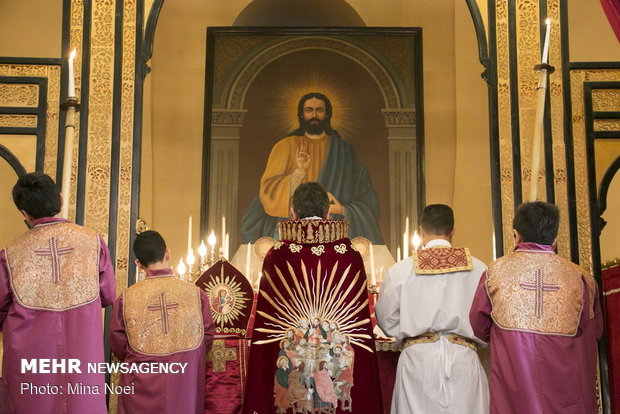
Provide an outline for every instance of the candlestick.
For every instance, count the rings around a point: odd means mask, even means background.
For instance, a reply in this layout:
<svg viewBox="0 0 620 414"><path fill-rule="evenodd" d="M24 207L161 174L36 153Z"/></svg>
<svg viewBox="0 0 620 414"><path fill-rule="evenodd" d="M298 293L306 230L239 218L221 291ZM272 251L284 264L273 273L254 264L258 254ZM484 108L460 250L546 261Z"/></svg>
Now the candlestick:
<svg viewBox="0 0 620 414"><path fill-rule="evenodd" d="M188 229L188 238L187 249L188 253L190 251L192 247L192 217L190 214L189 218Z"/></svg>
<svg viewBox="0 0 620 414"><path fill-rule="evenodd" d="M250 280L251 280L251 255L252 243L248 243L247 245L246 260L246 272L245 276Z"/></svg>
<svg viewBox="0 0 620 414"><path fill-rule="evenodd" d="M75 87L74 64L74 60L76 55L76 49L73 49L70 55L68 62L68 97L71 98L76 98Z"/></svg>
<svg viewBox="0 0 620 414"><path fill-rule="evenodd" d="M550 27L550 19L546 20L547 27L543 49L542 61L542 65L536 67L539 71L539 79L537 95L537 104L535 117L534 132L532 142L531 166L529 188L529 201L536 201L538 188L538 177L540 169L541 156L543 143L542 138L544 126L544 118L546 95L548 73L553 73L554 68L547 64L548 58Z"/></svg>
<svg viewBox="0 0 620 414"><path fill-rule="evenodd" d="M369 245L370 254L371 280L371 286L376 286L376 280L374 252L374 250L372 242Z"/></svg>
<svg viewBox="0 0 620 414"><path fill-rule="evenodd" d="M75 98L68 100L65 130L64 147L63 169L61 193L62 198L61 215L63 218L68 219L68 213L70 202L70 192L72 171L73 151L75 127L75 119L76 107L80 107Z"/></svg>
<svg viewBox="0 0 620 414"><path fill-rule="evenodd" d="M79 110L79 105L75 96L74 60L76 55L76 51L74 48L68 59L68 94L67 101L60 106L67 109L65 128L64 151L61 193L62 199L61 216L68 220L68 211L70 203L70 188L72 172L73 150L75 126L75 116L76 110Z"/></svg>

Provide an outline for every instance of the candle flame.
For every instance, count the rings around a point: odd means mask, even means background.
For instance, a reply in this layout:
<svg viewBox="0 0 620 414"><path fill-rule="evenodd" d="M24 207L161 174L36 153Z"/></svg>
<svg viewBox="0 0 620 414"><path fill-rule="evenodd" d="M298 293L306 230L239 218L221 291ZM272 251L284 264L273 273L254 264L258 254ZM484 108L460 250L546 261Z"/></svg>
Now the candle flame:
<svg viewBox="0 0 620 414"><path fill-rule="evenodd" d="M74 48L71 53L69 59L71 60L75 59L76 55L76 49Z"/></svg>
<svg viewBox="0 0 620 414"><path fill-rule="evenodd" d="M195 263L195 257L193 253L193 249L190 249L188 253L187 259L186 260L188 265L191 266Z"/></svg>
<svg viewBox="0 0 620 414"><path fill-rule="evenodd" d="M417 232L416 230L412 238L412 243L415 250L416 250L419 248L421 241L420 237Z"/></svg>
<svg viewBox="0 0 620 414"><path fill-rule="evenodd" d="M213 229L211 233L208 237L208 244L213 248L215 246L216 242L216 238Z"/></svg>
<svg viewBox="0 0 620 414"><path fill-rule="evenodd" d="M548 17L545 22L546 22L546 25L550 25L551 21Z"/></svg>
<svg viewBox="0 0 620 414"><path fill-rule="evenodd" d="M204 241L201 241L201 245L199 247L198 251L200 256L202 257L206 256L207 250L206 246L204 243Z"/></svg>
<svg viewBox="0 0 620 414"><path fill-rule="evenodd" d="M181 258L179 263L177 267L177 273L180 275L184 275L186 270L186 267L183 261L183 258Z"/></svg>

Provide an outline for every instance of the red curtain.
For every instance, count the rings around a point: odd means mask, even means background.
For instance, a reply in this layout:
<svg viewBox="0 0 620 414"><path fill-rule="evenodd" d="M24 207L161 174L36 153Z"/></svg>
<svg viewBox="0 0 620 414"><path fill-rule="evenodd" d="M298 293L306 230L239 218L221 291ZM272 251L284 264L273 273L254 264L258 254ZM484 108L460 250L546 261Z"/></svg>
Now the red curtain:
<svg viewBox="0 0 620 414"><path fill-rule="evenodd" d="M605 304L607 339L607 352L611 393L613 412L620 412L620 266L615 266L602 271L603 284L603 288Z"/></svg>
<svg viewBox="0 0 620 414"><path fill-rule="evenodd" d="M601 4L614 31L619 41L620 41L620 0L601 0Z"/></svg>

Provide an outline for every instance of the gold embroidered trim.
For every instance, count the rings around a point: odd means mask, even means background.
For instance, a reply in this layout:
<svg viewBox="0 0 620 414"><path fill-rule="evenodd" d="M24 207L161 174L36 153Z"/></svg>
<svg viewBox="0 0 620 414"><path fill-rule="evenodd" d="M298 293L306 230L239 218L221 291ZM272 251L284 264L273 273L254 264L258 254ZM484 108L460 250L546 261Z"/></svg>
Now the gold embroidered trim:
<svg viewBox="0 0 620 414"><path fill-rule="evenodd" d="M467 347L475 351L477 351L478 347L478 343L477 343L471 339L457 334L452 333L447 336L448 341L449 341L455 344Z"/></svg>
<svg viewBox="0 0 620 414"><path fill-rule="evenodd" d="M27 308L54 311L62 311L82 306L95 301L99 296L99 253L100 249L99 238L95 231L67 222L52 222L37 226L9 244L6 248L6 252L11 288L18 303Z"/></svg>
<svg viewBox="0 0 620 414"><path fill-rule="evenodd" d="M618 289L612 289L604 292L603 295L606 296L614 294L620 292L620 288L616 288Z"/></svg>
<svg viewBox="0 0 620 414"><path fill-rule="evenodd" d="M502 329L555 335L572 336L576 334L583 307L583 285L580 271L569 262L558 255L533 252L517 251L493 262L488 269L486 287L492 306L491 316L497 325Z"/></svg>
<svg viewBox="0 0 620 414"><path fill-rule="evenodd" d="M137 352L145 355L164 356L179 352L192 350L199 347L204 337L204 327L199 288L191 284L172 277L164 278L149 278L128 288L124 294L123 317L130 346Z"/></svg>
<svg viewBox="0 0 620 414"><path fill-rule="evenodd" d="M317 220L291 220L283 221L278 224L280 240L289 240L298 243L328 243L348 237L348 230L349 222L346 220Z"/></svg>
<svg viewBox="0 0 620 414"><path fill-rule="evenodd" d="M303 246L292 243L292 244L289 245L289 250L294 253L297 253L301 251Z"/></svg>
<svg viewBox="0 0 620 414"><path fill-rule="evenodd" d="M413 345L427 343L432 343L436 342L440 340L440 336L435 332L430 331L414 337L405 338L402 345L403 350L408 347ZM446 339L452 343L463 346L467 347L477 352L478 344L471 339L457 334L451 333L446 336Z"/></svg>
<svg viewBox="0 0 620 414"><path fill-rule="evenodd" d="M334 249L337 253L342 254L346 253L347 249L345 244L343 243L339 244L341 245L336 245L335 244Z"/></svg>
<svg viewBox="0 0 620 414"><path fill-rule="evenodd" d="M312 254L313 254L317 256L321 256L325 251L325 246L323 245L319 245L317 246L313 246L311 249Z"/></svg>
<svg viewBox="0 0 620 414"><path fill-rule="evenodd" d="M440 337L437 333L433 332L427 332L415 337L404 338L402 347L403 351L406 348L413 345L427 343L433 343L439 341Z"/></svg>
<svg viewBox="0 0 620 414"><path fill-rule="evenodd" d="M418 250L413 254L414 266L416 274L441 274L473 270L472 259L468 248L437 247L429 248Z"/></svg>

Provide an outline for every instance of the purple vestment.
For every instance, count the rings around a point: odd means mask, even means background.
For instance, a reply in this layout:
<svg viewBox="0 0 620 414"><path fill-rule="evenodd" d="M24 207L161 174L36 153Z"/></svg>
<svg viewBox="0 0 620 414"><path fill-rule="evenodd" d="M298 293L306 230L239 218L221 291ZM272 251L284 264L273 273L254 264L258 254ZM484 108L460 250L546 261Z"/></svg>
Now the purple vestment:
<svg viewBox="0 0 620 414"><path fill-rule="evenodd" d="M113 353L124 362L134 365L145 363L180 364L185 364L182 373L129 373L121 375L120 386L134 386L130 392L119 395L118 413L171 414L175 413L200 414L204 412L206 355L212 344L214 331L208 296L204 291L196 286L176 279L171 269L149 270L144 281L132 286L115 302L110 325L110 343ZM131 289L140 289L138 295L145 298L146 310L140 308L140 302L132 302ZM129 324L135 324L140 327L133 333ZM159 346L153 340L159 340L165 346ZM191 336L196 339L185 342ZM177 371L181 365L174 365ZM161 302L155 299L162 297Z"/></svg>
<svg viewBox="0 0 620 414"><path fill-rule="evenodd" d="M506 293L489 290L487 273L483 274L476 292L470 313L470 321L476 336L490 343L491 372L490 385L490 414L556 413L569 414L593 414L597 412L595 387L597 358L596 343L602 332L602 318L595 282L583 271L576 271L576 266L554 254L553 247L521 242L512 254L499 259L510 264L525 256L526 260L543 262L553 260L562 264L563 272L552 273L543 265L538 271L542 278L533 283L534 274L523 274L521 283L508 293L512 306L518 306L528 300L537 300L531 308L538 318L560 298L562 290L558 288L563 278L576 277L579 284L583 286L582 294L572 298L568 306L573 306L581 300L581 308L575 321L577 333L559 334L527 331L518 327L501 328L492 314L497 295ZM512 274L519 276L520 266L511 266ZM565 313L550 316L556 321L565 318ZM534 318L530 315L521 314L521 319Z"/></svg>
<svg viewBox="0 0 620 414"><path fill-rule="evenodd" d="M104 362L103 343L102 308L111 304L115 296L116 283L108 249L102 239L93 232L62 219L47 217L35 220L33 229L16 240L29 240L28 244L22 244L13 256L12 243L0 252L0 325L3 335L3 399L6 405L3 412L16 413L58 414L63 413L106 413L104 373L89 373L87 363ZM73 262L74 269L84 262L84 270L89 266L95 270L89 288L94 287L94 293L84 301L79 299L71 306L49 307L49 297L44 305L37 306L37 298L25 298L19 294L27 291L18 289L16 278L25 274L24 280L37 280L39 286L45 289L46 284L61 284L74 277L67 274L67 263ZM82 373L21 373L22 359L78 359ZM66 302L83 284L73 289L68 285L58 290L58 303ZM86 250L71 235L79 235L83 240L88 239L95 248ZM20 262L20 257L27 257L28 252L41 259L37 264ZM35 265L48 267L45 272L18 272L14 269L38 269ZM73 394L70 387L79 389ZM48 239L48 234L57 235Z"/></svg>

